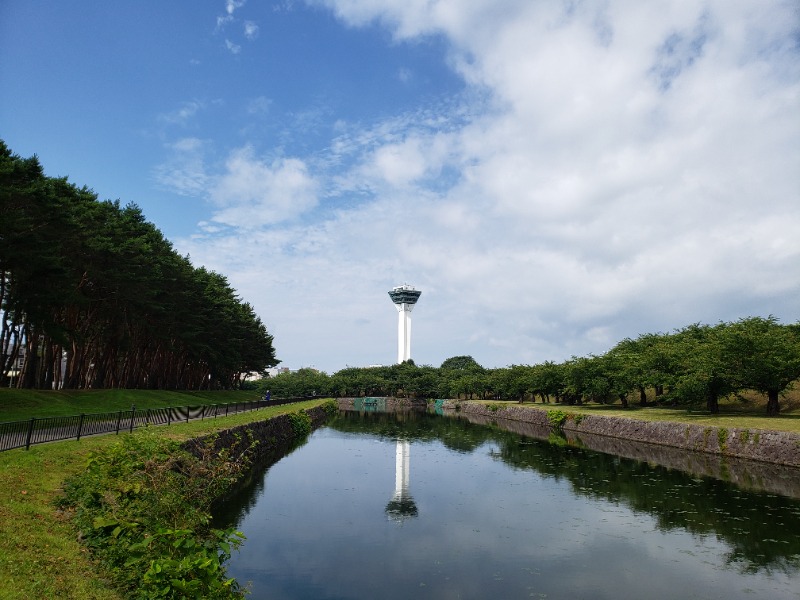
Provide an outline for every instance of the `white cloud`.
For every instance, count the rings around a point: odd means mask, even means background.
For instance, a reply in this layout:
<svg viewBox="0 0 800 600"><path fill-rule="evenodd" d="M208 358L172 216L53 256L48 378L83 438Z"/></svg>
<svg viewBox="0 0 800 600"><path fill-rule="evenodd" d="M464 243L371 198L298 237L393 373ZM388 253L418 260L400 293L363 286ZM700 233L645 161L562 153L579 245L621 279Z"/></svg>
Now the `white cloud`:
<svg viewBox="0 0 800 600"><path fill-rule="evenodd" d="M362 129L340 121L327 156L265 161L246 148L233 153L209 192L219 208L212 222L244 228L228 237L215 231L184 244L194 258L228 274L246 298L252 298L275 336L279 354L292 367L313 363L327 369L393 360L394 312L384 292L404 280L424 291L414 318L414 354L418 362L437 364L454 354L470 354L489 367L600 352L625 336L758 313L795 321L800 287L800 63L795 45L799 16L789 3L673 2L554 3L481 0L320 0L344 22L354 27L378 22L400 40L435 34L450 41L450 62L484 101L462 112L449 105L391 118ZM324 192L341 199L336 209L313 212Z"/></svg>
<svg viewBox="0 0 800 600"><path fill-rule="evenodd" d="M206 173L205 157L208 145L206 141L197 138L187 137L165 146L170 154L166 162L155 169L154 176L157 182L162 186L184 196L204 196L209 179Z"/></svg>
<svg viewBox="0 0 800 600"><path fill-rule="evenodd" d="M268 113L272 104L272 100L264 96L260 96L255 98L254 98L248 102L247 109L248 114L255 115L263 115Z"/></svg>
<svg viewBox="0 0 800 600"><path fill-rule="evenodd" d="M231 41L228 39L225 40L225 45L228 50L233 54L239 54L241 51L241 45L236 44Z"/></svg>
<svg viewBox="0 0 800 600"><path fill-rule="evenodd" d="M273 224L292 219L312 209L317 203L317 185L302 160L289 158L279 159L268 163L254 156L253 148L245 147L232 153L226 162L225 171L209 189L210 200L219 208L212 220L216 223L247 229Z"/></svg>
<svg viewBox="0 0 800 600"><path fill-rule="evenodd" d="M171 112L161 114L158 118L160 122L170 124L185 125L199 113L204 108L204 104L198 100L186 101L177 109Z"/></svg>
<svg viewBox="0 0 800 600"><path fill-rule="evenodd" d="M225 14L218 16L216 20L215 34L225 30L227 25L234 22L238 22L240 20L233 14L245 5L245 0L226 0L225 7ZM242 32L245 38L249 41L255 40L259 34L259 26L255 21L249 20L245 20L242 25ZM234 41L225 38L225 46L228 51L235 55L241 52L242 46Z"/></svg>
<svg viewBox="0 0 800 600"><path fill-rule="evenodd" d="M232 16L235 11L239 8L245 5L245 0L226 0L226 13Z"/></svg>
<svg viewBox="0 0 800 600"><path fill-rule="evenodd" d="M245 37L249 40L253 40L257 38L259 33L259 26L255 22L251 21L244 21L244 33Z"/></svg>

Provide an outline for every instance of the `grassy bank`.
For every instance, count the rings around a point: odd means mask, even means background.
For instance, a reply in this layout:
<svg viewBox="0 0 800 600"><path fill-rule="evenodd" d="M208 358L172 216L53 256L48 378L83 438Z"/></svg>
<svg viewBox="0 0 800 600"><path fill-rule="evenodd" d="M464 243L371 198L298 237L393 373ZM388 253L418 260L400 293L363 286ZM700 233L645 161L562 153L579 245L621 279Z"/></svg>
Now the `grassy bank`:
<svg viewBox="0 0 800 600"><path fill-rule="evenodd" d="M0 598L10 600L36 598L83 599L118 599L118 594L100 578L88 554L78 541L75 529L56 509L55 502L60 495L63 480L85 468L90 452L101 450L119 441L116 435L105 435L32 447L28 452L21 449L0 453ZM182 441L238 425L323 404L322 399L283 406L278 406L217 419L153 428L161 436ZM171 401L159 405L172 405Z"/></svg>
<svg viewBox="0 0 800 600"><path fill-rule="evenodd" d="M100 390L68 390L67 391L0 389L0 422L26 420L34 417L38 418L129 410L133 404L139 410L172 406L205 405L258 400L261 396L255 391L171 391L118 389Z"/></svg>
<svg viewBox="0 0 800 600"><path fill-rule="evenodd" d="M756 395L750 395L740 398L730 398L720 402L720 413L715 415L703 410L688 410L684 407L644 406L630 404L629 408L623 409L619 403L607 405L590 403L572 406L553 403L534 403L526 402L523 406L541 410L560 410L567 413L587 414L636 419L644 421L668 421L715 427L759 429L800 433L800 390L794 390L781 400L782 410L780 415L773 417L766 416L766 400ZM489 405L513 404L506 401L481 401L476 401Z"/></svg>

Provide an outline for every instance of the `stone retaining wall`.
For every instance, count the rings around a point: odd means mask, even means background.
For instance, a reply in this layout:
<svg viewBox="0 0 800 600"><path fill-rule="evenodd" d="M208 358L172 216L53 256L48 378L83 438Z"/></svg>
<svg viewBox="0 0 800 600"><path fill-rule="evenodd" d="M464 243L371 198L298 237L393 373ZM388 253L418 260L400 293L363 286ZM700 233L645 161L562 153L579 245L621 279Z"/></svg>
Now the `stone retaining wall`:
<svg viewBox="0 0 800 600"><path fill-rule="evenodd" d="M577 419L575 414L567 413L568 417L564 422L562 428L565 433L588 434L673 447L694 452L701 452L795 467L800 467L800 435L795 433L753 429L715 427L669 422L653 422L637 420L632 418L582 415ZM499 418L529 423L549 428L548 410L516 405L487 405L483 403L447 401L444 405L444 409L466 415L480 415L494 419Z"/></svg>
<svg viewBox="0 0 800 600"><path fill-rule="evenodd" d="M286 413L261 421L257 421L237 426L206 436L190 440L183 445L186 449L197 455L208 439L213 440L212 451L217 452L223 449L232 449L232 459L249 449L250 456L254 463L272 459L276 454L282 454L295 440L295 433L290 418ZM316 429L326 421L328 414L322 406L303 410L311 419L312 430ZM251 448L250 439L259 443Z"/></svg>

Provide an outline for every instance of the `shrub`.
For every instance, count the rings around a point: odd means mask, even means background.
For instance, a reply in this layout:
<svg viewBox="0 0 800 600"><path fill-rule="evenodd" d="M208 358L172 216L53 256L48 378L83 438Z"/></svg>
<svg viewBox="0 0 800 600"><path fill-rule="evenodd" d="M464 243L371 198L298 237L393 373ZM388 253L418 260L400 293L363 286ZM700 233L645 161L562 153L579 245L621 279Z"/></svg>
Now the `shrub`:
<svg viewBox="0 0 800 600"><path fill-rule="evenodd" d="M559 410L548 410L547 413L547 417L549 422L552 429L557 430L561 430L563 427L563 425L567 418L567 414L563 411Z"/></svg>
<svg viewBox="0 0 800 600"><path fill-rule="evenodd" d="M287 416L291 423L296 439L301 439L311 433L312 425L311 417L305 411L299 411L297 412L289 413Z"/></svg>
<svg viewBox="0 0 800 600"><path fill-rule="evenodd" d="M223 564L244 536L232 530L218 530L210 527L210 504L233 484L246 468L245 453L236 453L239 458L231 461L229 449L213 452L211 439L201 447L198 456L189 453L176 442L161 438L146 429L123 437L119 443L91 456L85 471L65 482L64 495L59 504L70 511L85 543L123 593L129 598L242 598L243 594L236 582L225 577Z"/></svg>

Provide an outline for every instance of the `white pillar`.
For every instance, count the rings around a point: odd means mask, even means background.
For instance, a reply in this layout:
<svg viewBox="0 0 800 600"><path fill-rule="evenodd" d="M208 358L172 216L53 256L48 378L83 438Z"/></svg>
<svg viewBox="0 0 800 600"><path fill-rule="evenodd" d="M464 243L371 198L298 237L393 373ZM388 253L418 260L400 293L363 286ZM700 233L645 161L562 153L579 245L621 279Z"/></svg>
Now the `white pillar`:
<svg viewBox="0 0 800 600"><path fill-rule="evenodd" d="M414 305L407 303L396 304L398 312L398 357L397 362L401 363L411 358L410 344L411 342L411 312Z"/></svg>
<svg viewBox="0 0 800 600"><path fill-rule="evenodd" d="M410 443L406 440L397 440L396 445L396 474L394 500L402 500L408 496L409 486L409 473Z"/></svg>
<svg viewBox="0 0 800 600"><path fill-rule="evenodd" d="M394 493L386 508L386 513L390 519L401 524L408 519L417 516L418 510L413 498L410 493L409 489L410 457L410 441L399 439L396 441L395 482L395 488Z"/></svg>

